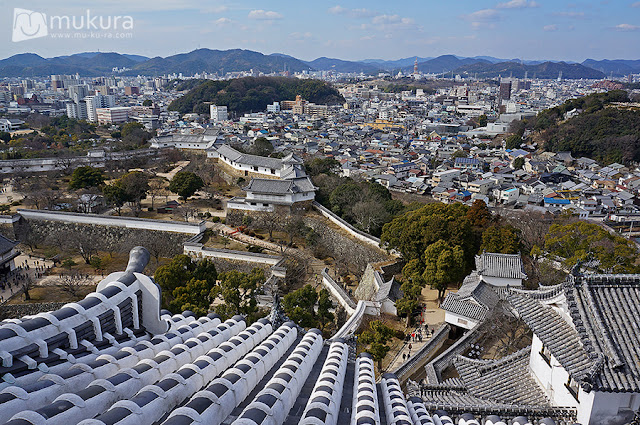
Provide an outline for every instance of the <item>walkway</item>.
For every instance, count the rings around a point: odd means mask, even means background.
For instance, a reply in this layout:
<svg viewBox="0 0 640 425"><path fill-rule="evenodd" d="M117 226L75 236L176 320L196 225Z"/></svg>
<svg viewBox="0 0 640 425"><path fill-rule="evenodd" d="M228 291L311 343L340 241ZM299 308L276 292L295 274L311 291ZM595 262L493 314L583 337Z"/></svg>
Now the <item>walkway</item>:
<svg viewBox="0 0 640 425"><path fill-rule="evenodd" d="M48 269L53 266L53 262L45 259L29 255L29 254L22 253L13 260L17 268L13 272L0 280L0 303L8 301L14 295L21 293L21 282L28 278L32 279L36 285L41 284L42 280L49 278L45 274Z"/></svg>

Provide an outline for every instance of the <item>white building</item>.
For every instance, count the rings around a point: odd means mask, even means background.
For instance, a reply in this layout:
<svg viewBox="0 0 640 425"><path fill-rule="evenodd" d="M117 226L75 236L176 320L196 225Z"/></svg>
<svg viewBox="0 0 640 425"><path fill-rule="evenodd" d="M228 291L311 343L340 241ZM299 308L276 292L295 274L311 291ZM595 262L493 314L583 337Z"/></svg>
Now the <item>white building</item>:
<svg viewBox="0 0 640 425"><path fill-rule="evenodd" d="M307 202L312 202L315 198L315 190L317 189L312 183L309 177L305 177L283 180L253 178L248 186L242 189L246 191L246 198L235 197L228 201L227 208L252 211L274 211L277 206L281 206L291 208L296 204Z"/></svg>
<svg viewBox="0 0 640 425"><path fill-rule="evenodd" d="M267 105L267 112L272 113L279 113L281 110L280 103L278 102L274 102L273 104Z"/></svg>
<svg viewBox="0 0 640 425"><path fill-rule="evenodd" d="M281 159L260 156L241 153L228 145L223 145L217 148L211 148L207 150L207 158L216 158L221 162L233 169L238 173L248 177L251 174L256 174L272 178L285 178L306 176L303 170L303 160L292 153Z"/></svg>
<svg viewBox="0 0 640 425"><path fill-rule="evenodd" d="M113 107L111 108L97 108L96 111L97 120L99 124L119 124L128 122L130 107Z"/></svg>
<svg viewBox="0 0 640 425"><path fill-rule="evenodd" d="M84 120L88 119L87 104L86 102L81 101L77 103L75 102L68 102L66 105L66 113L68 117L80 120Z"/></svg>
<svg viewBox="0 0 640 425"><path fill-rule="evenodd" d="M111 108L115 107L115 95L103 95L96 91L95 95L87 96L84 100L87 106L87 116L89 121L96 122L97 120L97 108Z"/></svg>
<svg viewBox="0 0 640 425"><path fill-rule="evenodd" d="M228 113L227 106L210 105L210 121L213 123L219 123L228 120Z"/></svg>

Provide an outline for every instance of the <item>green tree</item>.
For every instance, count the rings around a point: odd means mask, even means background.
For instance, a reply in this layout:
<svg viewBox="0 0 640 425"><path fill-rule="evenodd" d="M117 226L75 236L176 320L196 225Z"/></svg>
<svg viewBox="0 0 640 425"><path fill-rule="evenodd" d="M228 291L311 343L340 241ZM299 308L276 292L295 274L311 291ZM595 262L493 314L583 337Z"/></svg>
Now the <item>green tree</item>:
<svg viewBox="0 0 640 425"><path fill-rule="evenodd" d="M200 280L193 278L184 285L177 287L173 292L173 299L170 304L170 310L176 312L191 311L197 316L203 316L207 314L210 306L210 293L212 288L206 280Z"/></svg>
<svg viewBox="0 0 640 425"><path fill-rule="evenodd" d="M482 244L480 250L480 252L484 251L494 253L515 254L521 251L521 243L518 230L510 225L494 225L487 228L482 235Z"/></svg>
<svg viewBox="0 0 640 425"><path fill-rule="evenodd" d="M72 174L69 184L70 189L80 189L101 186L104 182L104 176L101 170L90 166L83 166L75 169Z"/></svg>
<svg viewBox="0 0 640 425"><path fill-rule="evenodd" d="M169 191L176 193L185 200L194 194L198 190L204 186L203 179L194 173L185 171L180 171L174 176L169 185Z"/></svg>
<svg viewBox="0 0 640 425"><path fill-rule="evenodd" d="M136 217L139 216L141 209L141 201L146 198L146 195L149 189L149 179L148 175L140 171L133 171L126 174L115 182L114 184L120 186L124 192L125 197Z"/></svg>
<svg viewBox="0 0 640 425"><path fill-rule="evenodd" d="M311 176L316 176L320 174L330 174L337 170L340 166L339 162L333 158L325 157L321 158L316 158L304 164L307 172Z"/></svg>
<svg viewBox="0 0 640 425"><path fill-rule="evenodd" d="M506 140L506 149L510 149L511 150L520 148L523 143L522 139L519 135L515 134L511 134L513 135L508 136Z"/></svg>
<svg viewBox="0 0 640 425"><path fill-rule="evenodd" d="M223 273L219 276L220 282L211 291L211 299L220 298L222 302L215 307L215 312L226 319L238 314L246 316L249 323L255 321L258 317L257 297L260 284L264 282L265 278L263 270L255 267L250 273L245 273L234 270Z"/></svg>
<svg viewBox="0 0 640 425"><path fill-rule="evenodd" d="M415 259L423 259L425 251L430 245L440 240L447 242L451 246L459 246L464 253L463 272L468 272L473 267L474 257L480 245L480 234L473 229L467 217L468 207L459 203L452 204L430 203L420 208L409 211L395 218L390 222L384 225L381 237L381 246L390 249L395 249L401 252L406 262Z"/></svg>
<svg viewBox="0 0 640 425"><path fill-rule="evenodd" d="M386 325L381 321L371 321L368 329L361 333L359 337L359 341L370 346L365 351L369 353L377 363L379 370L382 370L382 361L390 350L390 348L387 344L393 337L395 333L394 330Z"/></svg>
<svg viewBox="0 0 640 425"><path fill-rule="evenodd" d="M323 289L318 292L310 285L306 285L301 288L285 295L282 302L283 309L286 315L298 325L305 328L311 328L316 327L322 330L326 329L327 325L333 322L335 316L329 311L334 307L327 289Z"/></svg>
<svg viewBox="0 0 640 425"><path fill-rule="evenodd" d="M121 185L115 183L113 184L104 186L102 190L106 201L115 208L119 216L121 215L121 210L124 205L127 201L127 197L125 192Z"/></svg>
<svg viewBox="0 0 640 425"><path fill-rule="evenodd" d="M514 170L517 170L522 169L525 163L525 158L521 156L519 157L517 157L513 162L513 166Z"/></svg>
<svg viewBox="0 0 640 425"><path fill-rule="evenodd" d="M401 289L403 293L403 297L396 302L396 308L399 316L401 317L406 315L406 325L409 326L413 312L417 309L420 304L420 299L423 286L421 277L416 282L412 278L408 278L401 284ZM415 262L417 260L411 260Z"/></svg>
<svg viewBox="0 0 640 425"><path fill-rule="evenodd" d="M264 137L258 137L253 143L252 149L252 153L255 155L267 157L275 150L271 142Z"/></svg>
<svg viewBox="0 0 640 425"><path fill-rule="evenodd" d="M154 278L163 291L163 304L176 314L186 310L190 310L198 314L208 310L211 301L210 294L216 284L218 276L215 266L209 259L205 259L197 261L186 255L177 255L168 263L157 268Z"/></svg>
<svg viewBox="0 0 640 425"><path fill-rule="evenodd" d="M425 268L422 276L425 283L438 291L438 295L439 299L443 299L446 289L452 284L457 283L462 279L465 274L464 269L464 254L462 248L456 245L450 245L447 241L440 240L428 246L424 253L424 260Z"/></svg>
<svg viewBox="0 0 640 425"><path fill-rule="evenodd" d="M9 132L1 131L0 132L0 140L4 141L5 143L9 143L9 142L11 139L11 135Z"/></svg>
<svg viewBox="0 0 640 425"><path fill-rule="evenodd" d="M567 267L571 267L579 261L583 261L592 258L599 261L598 269L603 272L610 273L637 273L639 268L634 264L637 257L637 250L633 243L620 236L611 234L597 224L583 221L579 221L563 225L554 223L545 237L544 249L550 254L564 259L563 264Z"/></svg>
<svg viewBox="0 0 640 425"><path fill-rule="evenodd" d="M152 106L153 104L152 100L150 99L145 99L143 102L142 106Z"/></svg>
<svg viewBox="0 0 640 425"><path fill-rule="evenodd" d="M478 126L480 127L484 127L487 125L488 121L487 116L486 114L483 114L478 117Z"/></svg>

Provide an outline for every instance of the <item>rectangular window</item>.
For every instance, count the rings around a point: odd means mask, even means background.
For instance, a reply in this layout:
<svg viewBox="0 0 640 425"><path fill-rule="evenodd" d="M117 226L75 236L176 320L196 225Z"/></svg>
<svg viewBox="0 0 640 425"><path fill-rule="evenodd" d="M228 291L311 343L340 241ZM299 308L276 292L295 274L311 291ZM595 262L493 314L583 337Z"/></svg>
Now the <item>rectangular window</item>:
<svg viewBox="0 0 640 425"><path fill-rule="evenodd" d="M460 319L459 317L458 322L459 323L463 325L467 325L468 323L468 321L463 319Z"/></svg>
<svg viewBox="0 0 640 425"><path fill-rule="evenodd" d="M571 377L570 376L568 381L565 385L566 387L574 398L578 401L579 387L578 383Z"/></svg>
<svg viewBox="0 0 640 425"><path fill-rule="evenodd" d="M551 354L549 348L543 345L541 351L540 350L540 355L550 367L551 363L550 365Z"/></svg>
<svg viewBox="0 0 640 425"><path fill-rule="evenodd" d="M275 170L274 169L270 169L271 174L275 174Z"/></svg>
<svg viewBox="0 0 640 425"><path fill-rule="evenodd" d="M258 167L256 165L255 167L254 165L253 170L257 172L258 171Z"/></svg>

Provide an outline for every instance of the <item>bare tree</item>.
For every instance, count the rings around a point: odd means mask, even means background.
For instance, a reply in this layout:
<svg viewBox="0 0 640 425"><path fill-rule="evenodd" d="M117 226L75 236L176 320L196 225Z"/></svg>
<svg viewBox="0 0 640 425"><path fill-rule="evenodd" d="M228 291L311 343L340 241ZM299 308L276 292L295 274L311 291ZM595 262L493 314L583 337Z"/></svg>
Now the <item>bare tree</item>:
<svg viewBox="0 0 640 425"><path fill-rule="evenodd" d="M259 212L261 213L256 214L255 226L264 230L268 232L269 236L269 240L273 240L273 232L283 229L284 221L282 214L278 213L274 211L270 212Z"/></svg>
<svg viewBox="0 0 640 425"><path fill-rule="evenodd" d="M382 204L380 202L372 201L360 201L353 206L351 212L358 226L367 233L371 233L373 230L378 228L388 220L389 215Z"/></svg>
<svg viewBox="0 0 640 425"><path fill-rule="evenodd" d="M197 209L191 205L187 204L184 204L179 207L175 209L174 214L177 218L178 217L185 220L183 221L189 221L189 218L195 217L196 213L197 213Z"/></svg>
<svg viewBox="0 0 640 425"><path fill-rule="evenodd" d="M531 331L523 320L512 313L510 309L500 301L488 315L483 325L488 339L494 340L495 350L495 358L499 358L512 353L530 344L531 340Z"/></svg>
<svg viewBox="0 0 640 425"><path fill-rule="evenodd" d="M159 258L172 256L174 250L172 242L167 238L165 233L161 232L146 232L143 234L135 237L134 245L144 246L155 260L156 266L159 266Z"/></svg>
<svg viewBox="0 0 640 425"><path fill-rule="evenodd" d="M31 297L29 291L33 289L35 286L35 282L32 277L28 274L24 274L19 282L19 286L22 291L23 291L24 295L24 300L27 301L31 300Z"/></svg>
<svg viewBox="0 0 640 425"><path fill-rule="evenodd" d="M58 235L58 246L66 246L77 253L82 257L86 264L90 264L92 257L98 253L98 248L100 241L88 232L78 231L72 232L63 235Z"/></svg>
<svg viewBox="0 0 640 425"><path fill-rule="evenodd" d="M161 196L167 196L168 192L166 188L166 180L158 178L155 178L149 181L149 189L148 193L151 199L151 208L154 209L155 205L154 206L155 199Z"/></svg>
<svg viewBox="0 0 640 425"><path fill-rule="evenodd" d="M75 298L78 297L80 292L83 287L89 285L91 282L86 276L79 273L79 272L75 270L73 271L69 271L63 274L59 280L57 286L63 291Z"/></svg>

